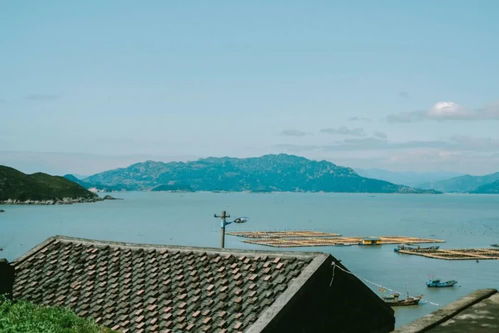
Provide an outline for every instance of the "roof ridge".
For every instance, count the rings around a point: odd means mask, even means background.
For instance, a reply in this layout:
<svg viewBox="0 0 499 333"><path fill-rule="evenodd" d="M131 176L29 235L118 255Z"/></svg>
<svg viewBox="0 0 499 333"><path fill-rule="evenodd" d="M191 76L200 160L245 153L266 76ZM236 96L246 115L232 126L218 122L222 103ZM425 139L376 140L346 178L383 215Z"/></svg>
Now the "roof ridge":
<svg viewBox="0 0 499 333"><path fill-rule="evenodd" d="M53 242L65 236L57 235L56 235L48 238L44 241L38 244L28 251L19 257L15 259L14 259L13 263L16 265L33 255L34 255L49 245Z"/></svg>
<svg viewBox="0 0 499 333"><path fill-rule="evenodd" d="M105 240L99 240L61 235L57 235L48 238L43 242L30 250L20 257L14 260L15 263L19 263L38 252L51 243L57 241L85 244L97 246L109 246L129 248L137 248L158 250L165 249L186 252L201 252L221 255L228 254L226 255L236 254L256 256L260 256L264 255L269 256L275 256L291 258L311 259L320 256L327 257L328 254L321 252L282 251L257 250L251 249L225 249L210 247L201 247L182 245L154 244L125 242Z"/></svg>

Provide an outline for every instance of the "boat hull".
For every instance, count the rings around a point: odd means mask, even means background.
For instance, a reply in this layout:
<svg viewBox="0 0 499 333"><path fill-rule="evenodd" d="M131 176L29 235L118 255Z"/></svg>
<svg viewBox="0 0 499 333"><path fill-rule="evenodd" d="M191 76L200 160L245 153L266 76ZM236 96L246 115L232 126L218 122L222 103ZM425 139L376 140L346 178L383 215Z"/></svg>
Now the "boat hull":
<svg viewBox="0 0 499 333"><path fill-rule="evenodd" d="M395 302L386 302L385 300L385 303L391 306L407 306L418 305L420 300L418 299L416 300L402 300Z"/></svg>
<svg viewBox="0 0 499 333"><path fill-rule="evenodd" d="M408 298L402 299L398 298L398 296L392 296L388 297L384 297L384 302L389 305L393 307L394 306L407 306L418 305L420 300L422 299L422 296L406 297Z"/></svg>
<svg viewBox="0 0 499 333"><path fill-rule="evenodd" d="M453 287L456 283L457 285L457 281L453 280L449 281L442 282L438 281L429 281L426 283L427 287L434 288L438 288Z"/></svg>

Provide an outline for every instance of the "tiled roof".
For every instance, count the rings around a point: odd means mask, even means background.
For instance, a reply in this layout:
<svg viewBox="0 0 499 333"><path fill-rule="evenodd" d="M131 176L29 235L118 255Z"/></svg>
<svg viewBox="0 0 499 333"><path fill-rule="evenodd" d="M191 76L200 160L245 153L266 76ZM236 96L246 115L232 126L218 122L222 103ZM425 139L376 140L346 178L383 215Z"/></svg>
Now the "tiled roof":
<svg viewBox="0 0 499 333"><path fill-rule="evenodd" d="M259 326L288 301L312 273L314 267L323 262L325 255L314 253L288 253L145 245L96 241L57 236L47 240L14 263L16 272L13 296L40 304L69 307L80 316L94 318L99 324L124 332L230 332L247 331L260 319Z"/></svg>

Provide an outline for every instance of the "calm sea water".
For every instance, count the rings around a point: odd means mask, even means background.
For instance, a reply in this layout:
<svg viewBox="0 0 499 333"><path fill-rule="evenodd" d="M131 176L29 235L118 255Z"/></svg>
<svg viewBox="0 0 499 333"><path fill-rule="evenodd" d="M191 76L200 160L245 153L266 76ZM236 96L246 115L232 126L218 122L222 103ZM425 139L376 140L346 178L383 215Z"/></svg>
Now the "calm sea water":
<svg viewBox="0 0 499 333"><path fill-rule="evenodd" d="M63 206L1 206L7 211L0 214L0 256L13 260L47 238L57 234L97 239L134 242L215 247L219 246L219 221L212 215L226 209L232 216L246 216L251 219L247 224L227 226L229 231L294 230L315 230L353 236L402 235L446 239L442 247L486 247L493 243L499 243L499 195L428 195L293 193L254 194L250 193L191 193L129 192L116 194L125 200ZM396 309L397 326L402 325L455 300L479 288L499 288L499 261L443 261L415 256L399 255L393 252L394 245L375 247L315 247L295 248L289 250L329 252L338 259L360 278L396 290L413 295L423 294L427 304ZM425 280L436 278L459 280L458 288L426 289ZM243 243L241 238L227 236L226 247L236 248L271 249L266 247ZM379 287L369 284L375 292L380 293Z"/></svg>

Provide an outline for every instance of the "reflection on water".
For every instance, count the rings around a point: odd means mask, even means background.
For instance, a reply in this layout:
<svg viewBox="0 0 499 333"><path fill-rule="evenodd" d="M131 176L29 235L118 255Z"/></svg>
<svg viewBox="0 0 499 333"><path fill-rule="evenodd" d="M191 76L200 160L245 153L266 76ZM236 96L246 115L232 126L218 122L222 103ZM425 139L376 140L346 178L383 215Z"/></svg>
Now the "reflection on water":
<svg viewBox="0 0 499 333"><path fill-rule="evenodd" d="M125 200L63 206L1 206L6 211L0 214L0 256L13 260L46 238L58 234L88 238L134 242L217 247L219 243L219 221L212 215L226 209L232 216L249 216L251 221L243 225L231 224L228 229L237 231L290 230L300 229L339 233L350 236L371 236L400 235L446 239L441 248L486 247L493 243L499 243L499 195L416 195L376 194L278 193L262 194L240 193L185 193L129 192L116 194ZM379 294L382 290L381 286L413 295L423 294L427 303L419 306L396 308L397 326L401 325L432 311L468 293L479 288L499 288L499 261L444 261L393 253L393 245L371 247L316 247L289 249L296 251L319 251L331 253ZM431 278L459 280L458 287L436 289L426 288L425 281ZM262 249L262 246L246 244L240 238L227 236L225 247Z"/></svg>

